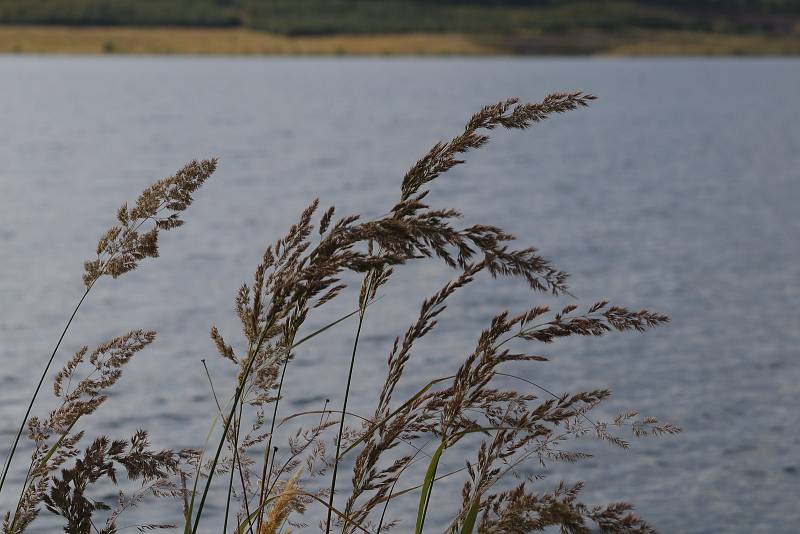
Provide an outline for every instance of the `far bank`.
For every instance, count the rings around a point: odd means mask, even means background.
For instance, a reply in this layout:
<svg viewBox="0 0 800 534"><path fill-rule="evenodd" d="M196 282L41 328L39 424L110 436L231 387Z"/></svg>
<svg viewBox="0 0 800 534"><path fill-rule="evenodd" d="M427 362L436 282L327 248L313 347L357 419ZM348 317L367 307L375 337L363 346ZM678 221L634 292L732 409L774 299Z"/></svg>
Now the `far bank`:
<svg viewBox="0 0 800 534"><path fill-rule="evenodd" d="M286 36L238 28L132 27L0 26L0 53L93 54L188 54L211 55L627 55L686 55L690 56L727 55L800 55L800 34L776 36L749 34L728 34L682 31L656 31L632 30L623 32L573 31L563 33L523 32L503 35L495 34L429 33L362 35Z"/></svg>

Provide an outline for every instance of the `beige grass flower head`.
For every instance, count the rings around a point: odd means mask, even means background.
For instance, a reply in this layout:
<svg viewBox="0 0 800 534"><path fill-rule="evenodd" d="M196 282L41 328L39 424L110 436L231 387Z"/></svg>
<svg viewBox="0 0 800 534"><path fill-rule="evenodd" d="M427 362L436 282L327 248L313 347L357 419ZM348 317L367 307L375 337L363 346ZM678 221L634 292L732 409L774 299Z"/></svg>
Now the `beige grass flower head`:
<svg viewBox="0 0 800 534"><path fill-rule="evenodd" d="M172 176L157 181L143 191L132 208L125 204L118 210L117 217L118 223L107 230L98 243L96 251L97 257L84 263L83 282L89 288L100 276L107 275L116 278L134 269L143 258L158 257L158 232L180 227L183 223L179 216L193 201L192 195L216 170L217 158L207 160L190 162Z"/></svg>

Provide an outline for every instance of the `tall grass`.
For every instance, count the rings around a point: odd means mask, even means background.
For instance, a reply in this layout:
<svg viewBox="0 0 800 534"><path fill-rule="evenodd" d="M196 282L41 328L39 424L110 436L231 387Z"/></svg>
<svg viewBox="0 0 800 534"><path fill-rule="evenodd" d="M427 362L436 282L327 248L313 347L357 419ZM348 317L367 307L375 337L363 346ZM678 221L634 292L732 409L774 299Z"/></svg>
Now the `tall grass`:
<svg viewBox="0 0 800 534"><path fill-rule="evenodd" d="M388 203L383 216L366 220L357 215L338 216L315 199L285 234L265 250L250 282L241 286L234 299L243 337L241 343L229 343L217 327L210 327L211 343L237 373L226 397L207 374L217 409L206 437L196 436L197 450L153 451L143 430L126 440L88 439L80 429L83 419L102 406L126 365L155 338L155 332L135 330L90 350L83 346L54 377L54 393L61 404L46 417L28 417L41 390L37 386L6 462L11 467L19 437L25 428L35 447L15 508L5 515L3 533L23 533L44 510L61 518L66 533L117 533L119 516L146 497L170 497L183 504L183 532L277 533L307 527L308 517L324 516L323 531L378 533L393 528L424 533L432 503L460 501L449 519L448 532L528 532L556 526L567 532L589 532L591 523L605 532L653 532L626 502L590 507L577 499L582 484L546 486L539 480L519 478L528 463L577 462L586 456L570 449L570 441L588 434L627 449L626 432L636 437L678 432L678 428L629 411L607 421L594 418L591 411L611 394L606 389L560 394L503 370L511 361L537 365L548 360L534 348L570 336L602 336L614 331L643 331L669 321L666 315L599 302L556 310L540 305L516 312L501 310L477 333L474 348L458 358L450 374L426 377L425 383L410 384L406 370L415 363L418 340L433 333L453 293L466 291L477 277L520 279L532 294L569 295L566 275L531 247L515 248L515 237L489 224L461 226L459 210L427 204L428 188L470 152L487 144L493 128L523 130L557 114L586 107L595 97L580 92L551 94L538 103L520 104L514 98L480 109L455 138L435 144L402 178L397 199ZM216 160L190 163L178 173L147 188L131 208L124 204L84 268L85 297L100 278L121 276L158 252L158 234L182 225L179 214L191 204L193 193L215 172ZM453 280L422 301L418 315L390 348L385 378L370 413L353 413L348 406L354 369L362 359L376 356L358 353L360 332L371 308L398 269L411 262L440 262L454 270ZM301 393L284 389L287 368L302 355L303 346L353 316L358 317L344 390L318 410L288 413L283 399ZM91 497L96 485L122 485L122 476L137 483L112 506ZM442 459L456 455L455 446L473 451L460 469L441 473ZM443 478L461 480L461 499L435 491ZM391 506L401 500L416 502L416 517L396 517ZM349 299L352 313L324 318L331 302ZM207 515L208 500L224 494L222 519ZM416 393L396 399L401 380ZM348 272L362 278L358 289L347 287ZM182 528L153 521L138 529ZM308 332L306 325L311 316L326 326ZM348 483L337 475L346 464L353 467ZM60 339L42 374L44 380L59 349ZM291 433L288 445L278 445L279 431ZM504 388L502 379L513 379L519 388Z"/></svg>

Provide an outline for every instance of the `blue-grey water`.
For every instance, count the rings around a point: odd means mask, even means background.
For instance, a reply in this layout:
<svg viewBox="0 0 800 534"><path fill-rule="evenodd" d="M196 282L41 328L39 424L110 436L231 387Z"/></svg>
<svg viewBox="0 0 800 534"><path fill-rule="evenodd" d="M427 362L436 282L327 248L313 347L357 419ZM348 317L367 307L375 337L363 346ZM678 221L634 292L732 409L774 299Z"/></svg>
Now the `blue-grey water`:
<svg viewBox="0 0 800 534"><path fill-rule="evenodd" d="M672 324L648 333L571 340L533 349L553 357L551 362L512 366L512 370L560 392L610 386L615 396L597 415L633 408L684 427L682 436L639 441L627 452L587 439L573 445L596 456L577 465L551 464L541 488L551 488L559 479L586 481L583 498L592 504L626 499L661 532L795 533L800 523L800 108L800 61L792 59L311 59L3 57L0 61L0 431L5 450L43 363L82 290L82 266L122 202L131 201L149 181L169 174L194 157L220 156L220 168L186 215L187 226L162 237L162 257L119 279L98 283L63 343L59 363L84 343L92 346L135 327L158 329L159 340L133 361L111 399L87 425L88 430L123 437L140 427L148 428L157 446L200 447L214 409L200 359L208 358L218 389L229 390L232 371L216 355L206 333L213 323L239 348L242 341L231 304L239 284L249 280L265 245L277 238L314 196L347 212L382 213L397 199L401 175L436 141L456 134L477 107L512 95L535 101L551 91L582 89L600 97L589 109L568 113L523 132L495 132L493 142L433 185L432 205L462 208L467 223L492 223L506 228L572 274L571 290L583 303L602 298L633 307L647 307L672 315ZM409 394L436 373L450 374L493 313L553 302L517 283L480 281L454 298L436 334L418 347L399 393ZM366 414L379 386L393 337L414 319L420 301L453 274L432 264L402 269L368 313L356 368L351 409ZM340 404L355 323L347 323L304 347L287 374L285 413L321 408L326 398ZM437 484L432 525L456 510L461 481ZM159 522L180 516L178 505L148 507L136 517ZM408 527L417 499L413 496L389 510ZM465 448L445 457L446 469L463 466ZM337 310L350 309L356 298L348 293ZM4 490L0 503L10 507L14 491ZM47 388L37 414L52 405ZM219 504L208 509L211 519L222 520ZM39 531L56 529L45 521Z"/></svg>

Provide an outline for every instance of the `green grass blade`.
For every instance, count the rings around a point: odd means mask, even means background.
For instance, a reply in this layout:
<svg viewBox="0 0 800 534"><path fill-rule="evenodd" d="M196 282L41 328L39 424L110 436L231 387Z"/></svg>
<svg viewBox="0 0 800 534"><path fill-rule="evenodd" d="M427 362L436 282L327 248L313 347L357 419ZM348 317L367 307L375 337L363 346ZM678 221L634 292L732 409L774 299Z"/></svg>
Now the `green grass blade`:
<svg viewBox="0 0 800 534"><path fill-rule="evenodd" d="M460 532L462 534L472 534L474 529L479 509L480 498L476 498L472 504L465 519Z"/></svg>
<svg viewBox="0 0 800 534"><path fill-rule="evenodd" d="M190 534L191 530L191 521L199 479L201 479L203 458L207 449L217 423L222 416L221 412L217 411L213 418L198 459L198 466L194 480L191 496L188 508L188 518L185 525L184 534ZM231 397L225 404L223 409L227 409L228 406L233 399Z"/></svg>
<svg viewBox="0 0 800 534"><path fill-rule="evenodd" d="M439 461L445 447L445 442L443 441L436 450L432 457L427 470L422 487L416 523L415 534L422 534L428 500L432 489Z"/></svg>

